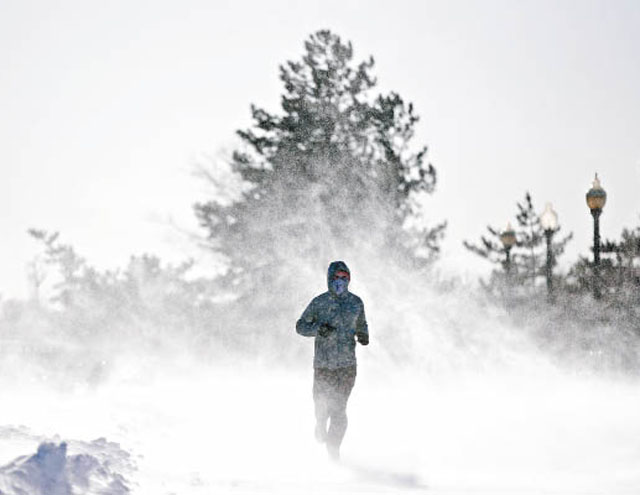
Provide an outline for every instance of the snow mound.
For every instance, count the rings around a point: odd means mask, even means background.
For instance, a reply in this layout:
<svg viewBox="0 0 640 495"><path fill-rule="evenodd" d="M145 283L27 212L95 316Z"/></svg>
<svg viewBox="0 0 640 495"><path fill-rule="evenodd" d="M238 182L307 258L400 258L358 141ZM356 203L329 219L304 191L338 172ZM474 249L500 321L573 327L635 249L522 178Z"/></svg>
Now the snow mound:
<svg viewBox="0 0 640 495"><path fill-rule="evenodd" d="M73 450L79 453L68 455L69 444L65 442L58 443L48 442L40 443L35 454L22 456L0 468L0 495L128 495L130 490L124 474L130 470L132 466L129 460L129 454L121 449L118 445L101 438L88 443L84 442L72 442Z"/></svg>

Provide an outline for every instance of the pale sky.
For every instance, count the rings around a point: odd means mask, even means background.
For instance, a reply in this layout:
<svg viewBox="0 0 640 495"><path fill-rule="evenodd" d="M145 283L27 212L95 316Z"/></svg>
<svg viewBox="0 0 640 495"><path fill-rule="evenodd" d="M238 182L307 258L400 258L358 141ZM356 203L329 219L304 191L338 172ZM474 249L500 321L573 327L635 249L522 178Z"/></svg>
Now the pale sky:
<svg viewBox="0 0 640 495"><path fill-rule="evenodd" d="M430 202L433 221L449 220L441 268L474 278L490 268L462 247L462 239L477 240L488 223L499 226L515 220L516 204L529 189L540 211L551 200L564 230L575 232L563 261L565 266L589 250L592 222L583 197L597 171L610 197L600 222L603 237L616 238L624 226L640 225L640 1L318 1L57 1L0 0L0 293L3 297L26 296L25 266L36 249L26 232L31 226L56 231L99 268L122 266L131 254L156 253L169 262L198 254L192 245L167 226L170 220L187 229L197 228L191 204L204 197L204 185L191 175L195 162L235 145L234 130L250 126L250 102L277 112L281 90L277 65L302 54L302 43L311 32L327 27L353 42L357 60L374 54L380 91L397 90L406 101L412 101L422 119L416 140L429 146L429 157L439 173L438 190Z"/></svg>

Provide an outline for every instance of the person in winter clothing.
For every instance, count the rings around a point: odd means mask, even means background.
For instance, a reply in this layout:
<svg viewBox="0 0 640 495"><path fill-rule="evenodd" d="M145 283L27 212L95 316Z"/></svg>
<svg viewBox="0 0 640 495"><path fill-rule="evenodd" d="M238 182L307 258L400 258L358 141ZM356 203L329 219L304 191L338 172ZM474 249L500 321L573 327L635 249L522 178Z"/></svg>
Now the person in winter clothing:
<svg viewBox="0 0 640 495"><path fill-rule="evenodd" d="M309 304L296 324L296 332L303 336L315 338L313 395L315 405L316 425L315 433L318 440L326 443L327 449L332 458L338 459L340 446L348 425L346 409L348 399L355 382L357 366L355 351L356 341L363 345L369 345L369 334L362 300L348 290L351 275L348 266L342 261L334 261L329 265L327 278L328 291L314 298ZM327 421L331 423L327 431Z"/></svg>

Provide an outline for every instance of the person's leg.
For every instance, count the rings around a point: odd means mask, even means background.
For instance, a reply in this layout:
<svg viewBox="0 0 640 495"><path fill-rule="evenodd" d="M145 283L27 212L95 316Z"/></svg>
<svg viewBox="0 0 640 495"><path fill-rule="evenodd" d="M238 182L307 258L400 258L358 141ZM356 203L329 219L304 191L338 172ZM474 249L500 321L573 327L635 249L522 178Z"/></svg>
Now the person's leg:
<svg viewBox="0 0 640 495"><path fill-rule="evenodd" d="M330 385L329 378L330 370L316 368L314 371L313 394L315 409L316 424L315 433L316 439L320 442L325 442L327 437L327 423L329 416L329 407Z"/></svg>
<svg viewBox="0 0 640 495"><path fill-rule="evenodd" d="M356 367L336 369L331 383L332 387L330 398L328 405L329 415L331 421L327 437L327 449L330 455L334 458L339 458L339 450L348 425L348 420L346 412L347 402L355 382L356 376Z"/></svg>

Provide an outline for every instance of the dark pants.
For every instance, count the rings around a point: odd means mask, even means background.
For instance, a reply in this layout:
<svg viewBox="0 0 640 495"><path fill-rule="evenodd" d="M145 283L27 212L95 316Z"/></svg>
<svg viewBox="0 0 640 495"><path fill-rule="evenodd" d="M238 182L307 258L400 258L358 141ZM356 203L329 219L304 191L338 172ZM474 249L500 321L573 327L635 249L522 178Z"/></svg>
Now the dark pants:
<svg viewBox="0 0 640 495"><path fill-rule="evenodd" d="M321 428L326 428L327 420L331 419L326 439L328 448L338 450L347 428L348 422L346 411L347 402L356 379L356 366L335 369L315 368L314 373L313 395L315 404L316 419Z"/></svg>

